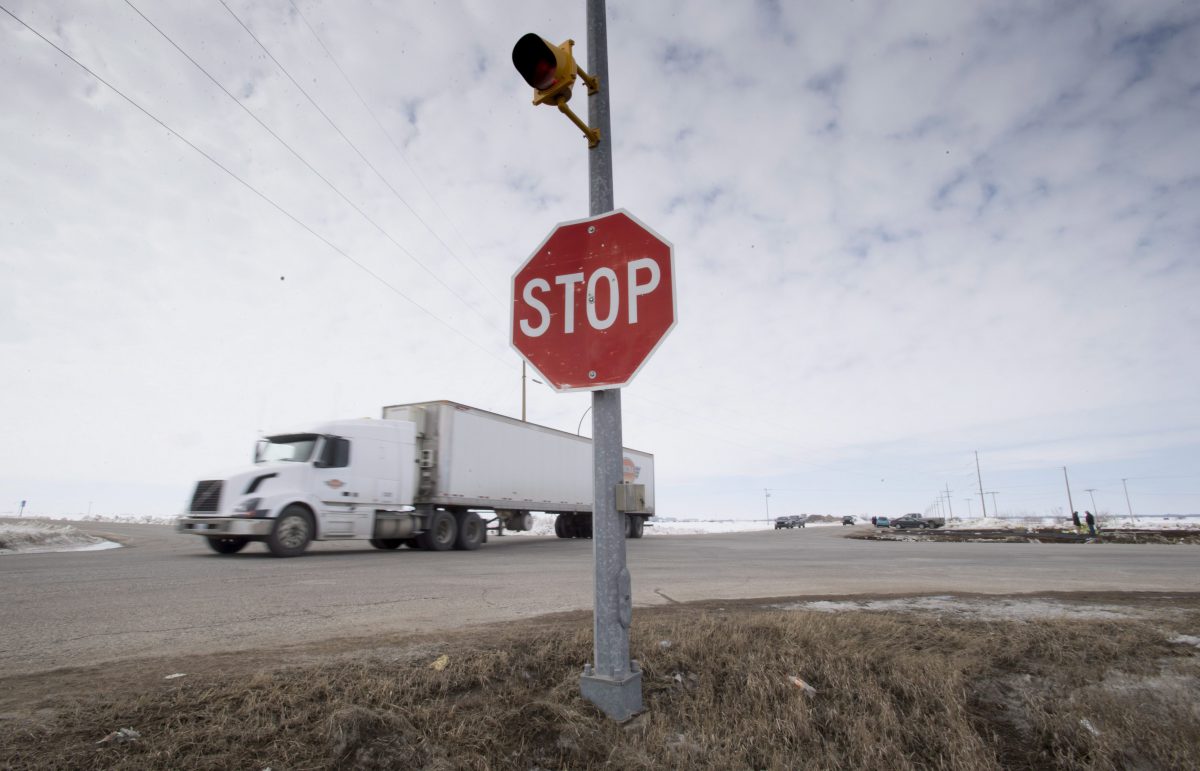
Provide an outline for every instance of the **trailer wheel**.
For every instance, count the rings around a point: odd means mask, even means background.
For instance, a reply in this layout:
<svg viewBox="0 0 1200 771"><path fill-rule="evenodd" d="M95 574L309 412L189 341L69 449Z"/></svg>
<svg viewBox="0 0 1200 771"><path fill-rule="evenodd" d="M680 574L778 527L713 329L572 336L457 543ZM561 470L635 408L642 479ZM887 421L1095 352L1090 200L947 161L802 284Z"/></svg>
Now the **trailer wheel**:
<svg viewBox="0 0 1200 771"><path fill-rule="evenodd" d="M313 526L309 513L303 506L292 505L283 510L275 522L275 526L267 541L268 550L275 557L297 557L305 551L312 538Z"/></svg>
<svg viewBox="0 0 1200 771"><path fill-rule="evenodd" d="M642 538L644 533L645 519L644 517L631 515L629 518L631 527L629 538L638 539Z"/></svg>
<svg viewBox="0 0 1200 771"><path fill-rule="evenodd" d="M559 514L555 521L555 534L560 538L568 539L576 537L577 519L573 514Z"/></svg>
<svg viewBox="0 0 1200 771"><path fill-rule="evenodd" d="M457 527L455 519L448 511L436 510L431 514L428 529L424 532L417 536L417 543L420 549L435 551L444 551L453 547L457 536Z"/></svg>
<svg viewBox="0 0 1200 771"><path fill-rule="evenodd" d="M593 522L591 516L583 517L578 516L574 518L573 533L575 538L589 539L593 537Z"/></svg>
<svg viewBox="0 0 1200 771"><path fill-rule="evenodd" d="M457 527L457 533L454 543L454 548L460 550L477 550L483 542L485 537L485 527L481 518L474 512L467 512L457 512L455 516Z"/></svg>
<svg viewBox="0 0 1200 771"><path fill-rule="evenodd" d="M393 550L399 548L403 542L404 539L370 539L369 543L376 549L387 550Z"/></svg>
<svg viewBox="0 0 1200 771"><path fill-rule="evenodd" d="M238 553L250 542L247 538L235 537L211 537L205 539L210 548L217 553L226 555Z"/></svg>

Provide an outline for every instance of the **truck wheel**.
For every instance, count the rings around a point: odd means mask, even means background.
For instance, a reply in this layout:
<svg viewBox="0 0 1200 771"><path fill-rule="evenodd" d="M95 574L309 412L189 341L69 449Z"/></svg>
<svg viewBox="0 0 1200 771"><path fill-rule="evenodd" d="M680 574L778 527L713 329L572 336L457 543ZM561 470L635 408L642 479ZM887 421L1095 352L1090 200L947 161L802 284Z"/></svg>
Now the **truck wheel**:
<svg viewBox="0 0 1200 771"><path fill-rule="evenodd" d="M563 539L572 537L568 529L567 524L567 516L560 514L555 517L554 528L556 537Z"/></svg>
<svg viewBox="0 0 1200 771"><path fill-rule="evenodd" d="M432 551L444 551L453 547L457 534L457 529L455 518L447 511L436 510L431 514L429 525L426 531L417 536L417 541L419 548Z"/></svg>
<svg viewBox="0 0 1200 771"><path fill-rule="evenodd" d="M573 527L574 537L578 538L589 539L593 537L593 529L591 516L586 518L580 517L575 518Z"/></svg>
<svg viewBox="0 0 1200 771"><path fill-rule="evenodd" d="M369 543L375 548L383 550L393 550L398 548L402 544L404 539L370 539Z"/></svg>
<svg viewBox="0 0 1200 771"><path fill-rule="evenodd" d="M245 538L235 537L212 537L205 539L212 550L220 554L234 554L239 552L246 546L249 541Z"/></svg>
<svg viewBox="0 0 1200 771"><path fill-rule="evenodd" d="M297 505L292 505L283 510L275 522L275 526L267 541L268 549L274 557L294 557L303 553L312 539L313 525L307 510Z"/></svg>
<svg viewBox="0 0 1200 771"><path fill-rule="evenodd" d="M477 550L484 541L485 527L481 518L474 512L462 512L455 515L457 527L457 533L454 543L454 548L458 550Z"/></svg>
<svg viewBox="0 0 1200 771"><path fill-rule="evenodd" d="M645 518L640 516L630 516L631 525L630 538L638 539L643 538L645 522Z"/></svg>

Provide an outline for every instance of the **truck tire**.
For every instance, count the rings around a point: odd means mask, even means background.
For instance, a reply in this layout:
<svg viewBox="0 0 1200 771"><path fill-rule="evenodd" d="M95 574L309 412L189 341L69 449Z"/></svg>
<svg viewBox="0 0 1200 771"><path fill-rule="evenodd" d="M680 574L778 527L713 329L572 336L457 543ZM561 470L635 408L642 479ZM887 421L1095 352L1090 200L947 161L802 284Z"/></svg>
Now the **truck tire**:
<svg viewBox="0 0 1200 771"><path fill-rule="evenodd" d="M476 512L460 512L455 514L457 532L453 547L458 550L477 550L484 542L485 528L483 521Z"/></svg>
<svg viewBox="0 0 1200 771"><path fill-rule="evenodd" d="M573 534L575 538L591 539L593 536L593 531L592 520L590 516L586 517L577 517L574 518Z"/></svg>
<svg viewBox="0 0 1200 771"><path fill-rule="evenodd" d="M568 526L568 516L566 515L560 514L555 517L554 528L556 537L563 539L572 537L572 533Z"/></svg>
<svg viewBox="0 0 1200 771"><path fill-rule="evenodd" d="M374 548L382 550L393 550L399 548L405 539L370 539L369 542Z"/></svg>
<svg viewBox="0 0 1200 771"><path fill-rule="evenodd" d="M643 538L645 522L645 518L640 516L630 516L631 529L629 537L635 539Z"/></svg>
<svg viewBox="0 0 1200 771"><path fill-rule="evenodd" d="M417 536L418 547L424 550L435 551L444 551L450 549L454 546L457 535L457 526L454 516L448 512L436 509L431 515L429 525L426 531Z"/></svg>
<svg viewBox="0 0 1200 771"><path fill-rule="evenodd" d="M304 507L297 505L290 505L277 518L271 534L267 540L268 551L275 557L294 557L303 553L312 539L313 531L313 523L310 515Z"/></svg>
<svg viewBox="0 0 1200 771"><path fill-rule="evenodd" d="M240 552L249 542L248 538L234 537L211 537L205 539L209 547L214 551L220 554L227 555L234 554Z"/></svg>

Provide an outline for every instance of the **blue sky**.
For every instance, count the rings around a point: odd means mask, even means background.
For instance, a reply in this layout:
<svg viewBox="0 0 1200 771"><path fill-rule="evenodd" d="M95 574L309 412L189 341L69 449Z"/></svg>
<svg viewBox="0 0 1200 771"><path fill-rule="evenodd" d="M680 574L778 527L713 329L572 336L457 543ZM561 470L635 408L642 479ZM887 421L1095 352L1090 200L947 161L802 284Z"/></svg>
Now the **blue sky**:
<svg viewBox="0 0 1200 771"><path fill-rule="evenodd" d="M1138 513L1200 512L1200 214L1200 11L1186 3L609 3L615 200L675 243L679 325L624 395L626 444L655 453L660 513L675 516L763 517L768 488L773 513L898 513L925 510L947 484L956 507L974 492L974 451L1002 513L1048 513L1067 505L1061 467L1069 467L1075 505L1124 512L1123 477ZM0 451L0 513L29 498L32 511L170 513L181 507L195 478L244 461L257 433L335 417L377 416L383 404L446 398L515 416L520 411L520 363L507 344L509 278L555 224L587 215L586 148L576 131L551 109L536 108L508 60L513 41L531 29L557 41L573 36L585 58L584 4L390 3L219 0L133 4L240 102L240 106L127 4L2 0L4 6L172 128L174 136L7 15L0 12L2 199L0 238L0 413L8 440ZM590 398L531 387L530 419L573 432ZM287 212L286 216L179 139L181 135Z"/></svg>

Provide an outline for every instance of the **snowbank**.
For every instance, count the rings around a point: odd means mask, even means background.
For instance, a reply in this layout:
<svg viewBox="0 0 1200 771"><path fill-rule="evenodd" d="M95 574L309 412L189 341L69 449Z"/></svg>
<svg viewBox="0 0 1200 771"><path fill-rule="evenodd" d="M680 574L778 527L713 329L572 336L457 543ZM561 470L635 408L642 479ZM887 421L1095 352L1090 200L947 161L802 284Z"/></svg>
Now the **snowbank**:
<svg viewBox="0 0 1200 771"><path fill-rule="evenodd" d="M120 548L120 544L86 534L69 525L60 525L28 520L14 520L5 522L0 520L0 554L70 551L88 551Z"/></svg>
<svg viewBox="0 0 1200 771"><path fill-rule="evenodd" d="M956 518L945 526L949 529L963 529L967 530L984 529L1009 530L1024 530L1028 528L1055 527L1070 529L1072 525L1069 517L1032 517L1004 518L988 517L984 518L961 519ZM1138 529L1155 530L1200 529L1200 515L1170 515L1158 516L1135 517L1131 520L1128 516L1101 516L1098 525L1104 529Z"/></svg>

